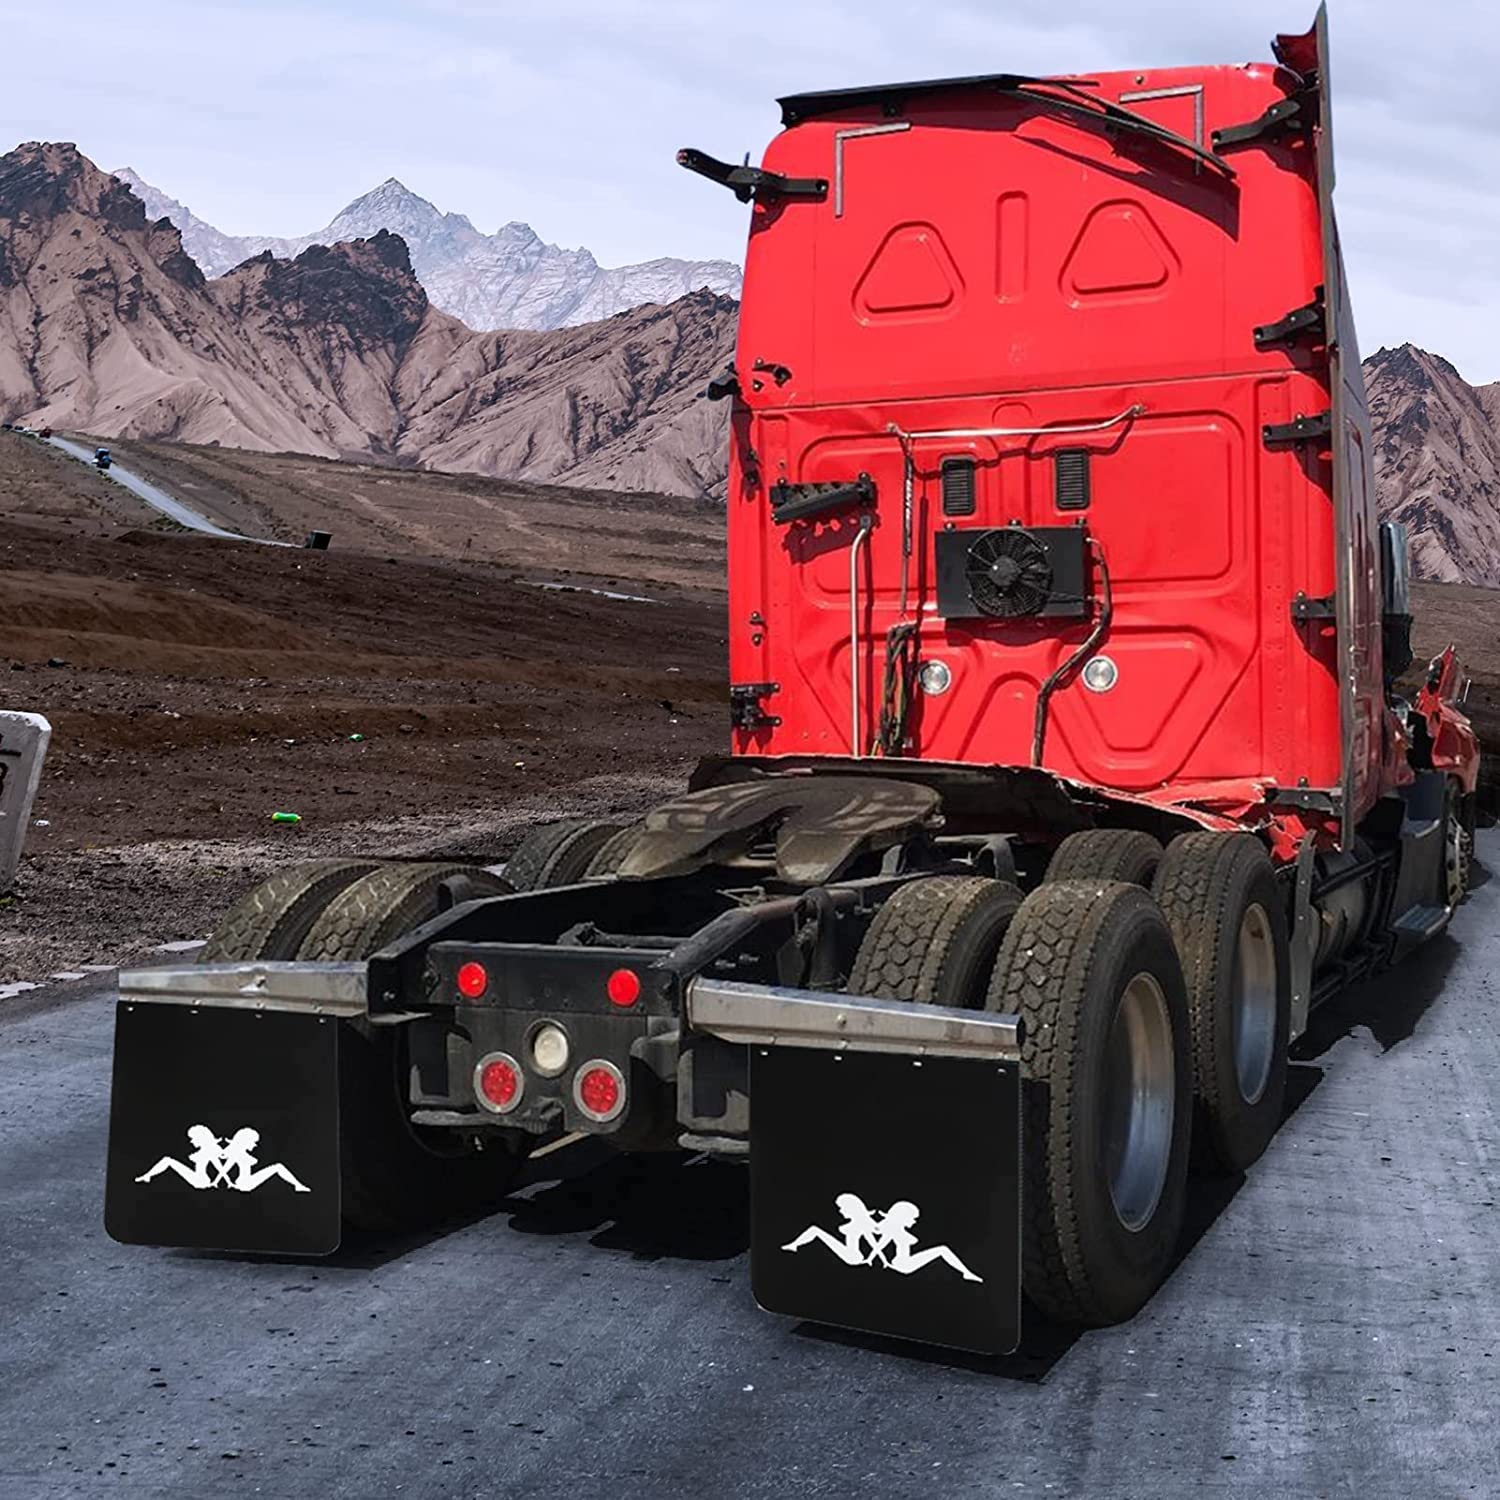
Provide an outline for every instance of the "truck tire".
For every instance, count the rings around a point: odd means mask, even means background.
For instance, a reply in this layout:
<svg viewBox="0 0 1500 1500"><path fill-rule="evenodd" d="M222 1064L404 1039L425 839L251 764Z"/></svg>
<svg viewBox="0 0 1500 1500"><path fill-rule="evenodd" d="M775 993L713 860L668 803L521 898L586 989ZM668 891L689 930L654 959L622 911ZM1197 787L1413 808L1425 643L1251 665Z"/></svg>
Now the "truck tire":
<svg viewBox="0 0 1500 1500"><path fill-rule="evenodd" d="M373 861L328 861L310 863L276 874L251 889L230 907L196 958L201 963L292 959L325 906L358 879L380 867Z"/></svg>
<svg viewBox="0 0 1500 1500"><path fill-rule="evenodd" d="M508 882L480 868L456 863L396 865L378 868L349 885L325 907L311 927L296 956L301 959L319 961L365 958L437 914L439 888L443 881L462 874L479 893L505 894L511 890Z"/></svg>
<svg viewBox="0 0 1500 1500"><path fill-rule="evenodd" d="M956 1008L980 1008L1000 943L1023 898L1014 884L982 877L934 876L915 880L898 888L876 913L861 943L847 985L847 993Z"/></svg>
<svg viewBox="0 0 1500 1500"><path fill-rule="evenodd" d="M423 1130L410 1124L405 1093L408 1070L405 1026L344 1022L339 1039L339 1100L342 1212L346 1223L363 1230L388 1231L412 1228L485 1207L504 1193L523 1159L515 1138L493 1131L494 1145L483 1152L445 1130ZM327 908L306 939L298 958L331 961L367 958L390 941L435 915L441 881L461 873L481 889L508 890L508 884L481 870L455 863L383 867L353 884Z"/></svg>
<svg viewBox="0 0 1500 1500"><path fill-rule="evenodd" d="M601 879L615 876L624 860L634 846L640 834L642 824L636 823L620 829L609 837L598 849L584 874L587 879Z"/></svg>
<svg viewBox="0 0 1500 1500"><path fill-rule="evenodd" d="M505 866L505 877L515 891L529 891L575 883L583 879L593 859L605 843L621 830L620 823L606 820L571 820L539 827L525 836Z"/></svg>
<svg viewBox="0 0 1500 1500"><path fill-rule="evenodd" d="M1070 834L1061 842L1048 865L1045 880L1052 881L1077 879L1125 882L1149 888L1163 852L1159 841L1145 832L1127 829L1089 829Z"/></svg>
<svg viewBox="0 0 1500 1500"><path fill-rule="evenodd" d="M1148 893L1133 885L1092 881L1045 883L1024 899L1001 944L985 1008L1019 1015L1025 1027L1022 1049L1023 1105L1023 1290L1038 1310L1062 1322L1101 1327L1128 1319L1146 1303L1171 1266L1183 1219L1191 1130L1192 1077L1187 1012L1181 969L1166 920Z"/></svg>
<svg viewBox="0 0 1500 1500"><path fill-rule="evenodd" d="M1285 1095L1290 1014L1290 960L1287 915L1270 858L1257 838L1248 834L1201 832L1181 835L1166 849L1153 891L1170 925L1183 970L1188 1000L1199 1124L1212 1163L1229 1172L1242 1172L1261 1156L1280 1125Z"/></svg>

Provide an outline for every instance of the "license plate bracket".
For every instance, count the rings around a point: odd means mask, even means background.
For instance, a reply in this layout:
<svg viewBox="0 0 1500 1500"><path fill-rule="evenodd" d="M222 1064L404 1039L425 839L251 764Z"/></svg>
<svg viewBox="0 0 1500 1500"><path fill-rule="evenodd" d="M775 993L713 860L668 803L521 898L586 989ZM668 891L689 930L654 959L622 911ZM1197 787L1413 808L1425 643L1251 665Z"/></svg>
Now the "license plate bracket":
<svg viewBox="0 0 1500 1500"><path fill-rule="evenodd" d="M755 1300L769 1312L992 1355L1012 1352L1020 1340L1021 1095L1019 1062L752 1044L751 1050L751 1274Z"/></svg>
<svg viewBox="0 0 1500 1500"><path fill-rule="evenodd" d="M111 1237L124 1243L262 1253L325 1255L337 1250L341 1235L338 1018L301 1013L224 1007L122 1002L117 1006L104 1224Z"/></svg>

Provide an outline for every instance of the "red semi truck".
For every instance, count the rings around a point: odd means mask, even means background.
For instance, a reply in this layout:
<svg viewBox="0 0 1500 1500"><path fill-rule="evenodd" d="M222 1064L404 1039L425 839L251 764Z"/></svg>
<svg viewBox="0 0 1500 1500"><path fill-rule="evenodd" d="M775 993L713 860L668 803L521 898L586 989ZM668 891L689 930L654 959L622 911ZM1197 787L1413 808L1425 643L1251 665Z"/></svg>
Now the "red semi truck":
<svg viewBox="0 0 1500 1500"><path fill-rule="evenodd" d="M678 158L751 205L738 356L707 393L730 402L729 554L732 753L700 764L687 791L629 826L578 822L535 830L498 877L472 867L331 862L276 876L235 906L196 965L121 976L106 1219L119 1240L257 1251L331 1252L343 1221L386 1226L456 1211L498 1195L534 1148L579 1131L629 1150L685 1149L749 1161L754 1295L784 1314L993 1352L1015 1345L1023 1306L1084 1326L1128 1319L1167 1274L1182 1227L1190 1149L1229 1173L1250 1167L1281 1123L1289 1049L1316 1003L1443 929L1466 890L1478 756L1450 650L1409 701L1394 686L1411 661L1405 536L1376 517L1368 416L1335 222L1326 22L1278 41L1275 63L1059 78L990 75L791 96L762 166L732 166L691 150Z"/></svg>

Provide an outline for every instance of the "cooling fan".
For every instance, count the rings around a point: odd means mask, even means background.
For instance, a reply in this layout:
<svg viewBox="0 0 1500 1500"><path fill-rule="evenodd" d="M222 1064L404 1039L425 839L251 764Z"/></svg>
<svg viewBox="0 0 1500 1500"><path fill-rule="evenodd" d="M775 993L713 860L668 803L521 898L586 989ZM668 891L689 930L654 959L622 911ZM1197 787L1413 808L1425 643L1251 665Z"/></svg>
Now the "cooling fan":
<svg viewBox="0 0 1500 1500"><path fill-rule="evenodd" d="M1000 618L1017 618L1038 615L1052 596L1053 570L1043 547L1027 532L1017 527L982 531L970 542L964 568L965 581L974 609L985 615Z"/></svg>
<svg viewBox="0 0 1500 1500"><path fill-rule="evenodd" d="M938 615L947 620L1029 621L1041 618L1087 619L1091 608L1086 559L1087 534L1086 527L1008 526L997 528L945 528L934 535Z"/></svg>

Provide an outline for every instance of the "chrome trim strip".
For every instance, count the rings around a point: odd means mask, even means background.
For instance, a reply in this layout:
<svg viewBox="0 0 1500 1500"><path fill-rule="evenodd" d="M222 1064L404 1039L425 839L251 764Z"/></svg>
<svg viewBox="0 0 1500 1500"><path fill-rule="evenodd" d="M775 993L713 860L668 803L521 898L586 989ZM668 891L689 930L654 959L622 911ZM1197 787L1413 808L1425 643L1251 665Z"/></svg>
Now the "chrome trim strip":
<svg viewBox="0 0 1500 1500"><path fill-rule="evenodd" d="M209 964L123 971L119 977L119 998L126 1003L160 1003L186 1006L304 1012L323 1015L362 1016L367 1010L367 965L364 961L328 963L263 961L259 962Z"/></svg>
<svg viewBox="0 0 1500 1500"><path fill-rule="evenodd" d="M843 1051L893 1052L923 1057L956 1057L1018 1062L1025 1027L1018 1016L950 1009L907 1002L729 981L700 976L688 982L686 997L689 1026L732 1043L763 1046L788 1045Z"/></svg>
<svg viewBox="0 0 1500 1500"><path fill-rule="evenodd" d="M862 727L860 679L858 564L862 548L868 542L873 525L873 517L867 512L861 516L858 531L851 544L850 557L850 640L851 662L851 755L856 758L862 755Z"/></svg>
<svg viewBox="0 0 1500 1500"><path fill-rule="evenodd" d="M1120 94L1118 102L1122 105L1171 98L1192 97L1194 101L1194 142L1201 149L1205 148L1204 86L1199 84L1128 92ZM1198 162L1195 169L1201 171L1202 163Z"/></svg>
<svg viewBox="0 0 1500 1500"><path fill-rule="evenodd" d="M911 129L911 121L903 121L887 124L849 129L836 132L834 138L834 218L842 217L844 210L844 154L845 142L849 140L905 132Z"/></svg>

